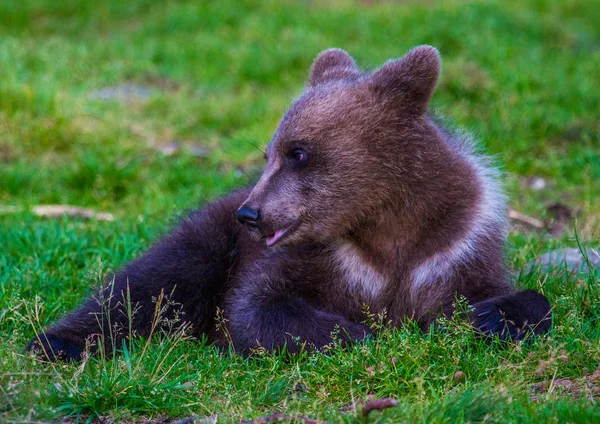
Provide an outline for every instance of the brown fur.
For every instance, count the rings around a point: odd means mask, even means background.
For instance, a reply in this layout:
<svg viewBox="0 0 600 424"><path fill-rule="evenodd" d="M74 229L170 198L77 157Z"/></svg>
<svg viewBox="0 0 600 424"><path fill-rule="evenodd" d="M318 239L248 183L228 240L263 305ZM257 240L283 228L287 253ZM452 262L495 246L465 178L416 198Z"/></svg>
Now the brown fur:
<svg viewBox="0 0 600 424"><path fill-rule="evenodd" d="M412 317L427 329L437 314L452 314L457 294L465 297L474 305L473 322L480 332L498 334L504 338L522 339L526 331L542 333L549 329L549 303L536 292L515 292L509 283L503 257L506 227L504 199L493 171L484 159L476 154L465 136L451 134L426 113L442 67L438 52L432 47L422 46L370 73L361 73L351 57L339 48L321 52L312 66L307 89L284 116L266 150L267 167L252 191L236 193L191 216L181 227L115 276L116 292L129 281L133 301L141 306L142 316L135 319L136 330L143 335L148 329L151 297L163 290L173 292L174 300L180 302L196 335L207 334L214 340L220 339L213 329L216 307L224 308L235 347L242 352L260 346L274 349L287 343L290 350L298 349L291 340L295 337L319 347L331 342L331 333L338 326L346 339L360 339L372 331L361 323L363 304L375 313L384 311L395 326ZM33 341L31 348L67 352L57 357L77 358L88 336L99 330L84 317L99 308L90 301L47 331L48 338ZM245 198L237 216L252 232L235 223L234 212Z"/></svg>

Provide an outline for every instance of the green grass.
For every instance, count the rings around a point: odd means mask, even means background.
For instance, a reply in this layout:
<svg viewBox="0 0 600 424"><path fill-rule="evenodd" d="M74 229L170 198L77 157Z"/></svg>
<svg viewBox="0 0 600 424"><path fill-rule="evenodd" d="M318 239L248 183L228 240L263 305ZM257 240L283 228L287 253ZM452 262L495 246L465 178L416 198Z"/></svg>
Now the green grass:
<svg viewBox="0 0 600 424"><path fill-rule="evenodd" d="M36 330L77 305L106 275L139 254L172 225L184 211L253 180L262 165L262 152L283 112L302 89L311 62L319 51L332 46L345 48L367 69L422 43L439 47L445 64L442 79L432 102L435 110L474 133L503 166L512 207L537 218L545 218L547 203L559 201L579 211L575 225L584 244L597 247L600 231L600 15L593 0L535 1L286 2L104 1L7 0L0 3L0 211L11 205L22 211L0 215L0 421L45 421L72 415L83 421L100 417L129 422L149 418L219 415L219 422L235 421L279 411L341 422L363 422L354 410L343 412L339 408L372 395L398 398L400 406L370 418L387 422L590 422L600 420L600 408L590 375L600 364L600 282L598 274L570 276L562 272L521 274L518 285L543 291L554 305L555 325L549 336L526 345L482 344L461 320L444 323L449 330L423 335L413 326L385 331L376 341L326 354L259 354L251 358L238 357L177 334L139 341L115 358L92 358L83 365L45 365L23 353L23 348ZM510 265L519 269L537 255L552 248L578 245L572 228L556 240L544 234L513 231L508 249ZM115 222L41 219L28 212L30 206L51 203L71 204L114 213ZM121 102L91 98L91 91L125 82L150 88L150 98ZM198 144L210 150L208 157L197 158L184 151L168 156L155 149L174 140ZM548 188L534 192L522 180L539 175L548 181ZM570 379L576 388L539 387L557 379ZM458 369L467 375L463 382L452 379Z"/></svg>

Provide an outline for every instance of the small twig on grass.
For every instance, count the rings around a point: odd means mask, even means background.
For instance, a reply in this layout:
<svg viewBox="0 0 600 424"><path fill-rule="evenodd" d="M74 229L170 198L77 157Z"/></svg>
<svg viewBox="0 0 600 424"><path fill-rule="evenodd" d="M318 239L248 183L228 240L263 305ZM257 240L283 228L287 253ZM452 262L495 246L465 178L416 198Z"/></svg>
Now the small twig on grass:
<svg viewBox="0 0 600 424"><path fill-rule="evenodd" d="M381 399L377 399L367 402L363 407L360 414L364 417L368 416L369 413L376 410L381 411L385 409L394 407L398 405L398 401L392 398L385 398Z"/></svg>
<svg viewBox="0 0 600 424"><path fill-rule="evenodd" d="M70 205L39 205L32 208L33 213L38 216L53 218L68 216L90 219L94 218L98 220L109 221L114 221L114 217L112 214L104 212L97 212L93 210Z"/></svg>
<svg viewBox="0 0 600 424"><path fill-rule="evenodd" d="M512 220L530 227L538 229L542 229L546 228L544 222L511 209L508 213L509 218Z"/></svg>
<svg viewBox="0 0 600 424"><path fill-rule="evenodd" d="M249 420L240 422L237 424L260 424L281 422L292 423L319 424L328 424L327 421L320 420L299 416L288 415L280 413L275 413L270 415L262 417L257 418L253 420Z"/></svg>

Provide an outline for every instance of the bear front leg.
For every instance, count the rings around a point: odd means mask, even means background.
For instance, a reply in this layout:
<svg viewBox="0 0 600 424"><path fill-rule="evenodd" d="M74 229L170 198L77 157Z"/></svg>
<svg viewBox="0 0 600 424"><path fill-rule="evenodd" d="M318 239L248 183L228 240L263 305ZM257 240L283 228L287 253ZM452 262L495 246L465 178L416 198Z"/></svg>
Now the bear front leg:
<svg viewBox="0 0 600 424"><path fill-rule="evenodd" d="M214 332L216 310L223 300L229 284L229 276L234 266L240 228L235 220L235 210L248 194L244 192L238 192L191 215L181 225L151 248L141 257L128 264L109 281L104 289L88 300L78 309L64 316L60 321L37 334L26 349L35 352L49 360L80 360L87 343L96 342L92 350L120 347L122 340L130 334L144 336L149 335L157 314L157 301L163 310L159 318L170 320L178 318L177 325L186 324L190 326L192 335L197 337Z"/></svg>
<svg viewBox="0 0 600 424"><path fill-rule="evenodd" d="M546 333L550 329L552 317L550 304L544 296L532 290L527 290L522 292L512 293L507 295L491 298L473 305L474 310L471 315L472 322L476 329L485 335L497 335L503 340L513 340L518 341L524 339L528 334L539 335Z"/></svg>
<svg viewBox="0 0 600 424"><path fill-rule="evenodd" d="M245 353L261 347L270 350L276 350L284 346L291 353L297 353L305 343L310 348L320 349L332 343L334 337L344 342L361 340L370 335L374 334L370 328L362 324L351 321L342 316L330 313L316 308L304 299L285 295L277 295L270 293L252 294L245 290L234 295L230 302L227 315L229 322L228 327L234 347L237 352Z"/></svg>

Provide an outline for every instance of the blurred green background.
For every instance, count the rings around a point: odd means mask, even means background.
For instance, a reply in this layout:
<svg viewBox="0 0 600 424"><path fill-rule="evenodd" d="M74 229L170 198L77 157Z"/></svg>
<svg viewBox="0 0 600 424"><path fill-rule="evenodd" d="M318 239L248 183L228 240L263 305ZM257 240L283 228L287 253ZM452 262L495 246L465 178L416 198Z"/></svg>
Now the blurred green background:
<svg viewBox="0 0 600 424"><path fill-rule="evenodd" d="M517 1L293 2L79 1L5 0L0 3L0 123L2 130L0 154L0 200L3 204L72 203L110 210L118 214L169 213L244 182L244 175L263 164L257 146L265 146L292 98L300 93L312 60L320 51L333 45L348 50L364 69L371 69L419 44L431 44L441 51L445 70L432 106L458 125L473 132L510 173L511 189L518 189L513 177L530 176L549 178L556 191L567 192L578 201L598 207L600 104L599 15L594 1ZM167 158L155 149L174 141L186 141L208 148L207 159L195 159L184 152ZM126 84L133 86L131 96L103 99L96 91ZM544 209L533 202L523 207L533 213Z"/></svg>
<svg viewBox="0 0 600 424"><path fill-rule="evenodd" d="M13 419L57 416L57 410L104 413L119 409L115 406L75 409L72 397L42 399L38 387L52 387L53 378L29 376L40 366L22 355L22 347L33 334L30 316L36 294L43 305L38 325L47 324L72 307L109 272L137 255L188 209L253 180L263 167L262 151L293 98L301 93L312 60L323 48L345 48L363 69L371 69L421 43L438 47L443 59L443 74L431 106L454 126L471 131L502 168L513 209L547 223L557 219L551 205L559 204L568 215L563 230L552 236L545 230L516 229L510 234L509 261L517 269L542 252L560 246L576 246L575 231L585 244L597 245L600 232L600 14L597 0L500 1L151 1L1 0L0 5L0 340L0 384L8 388L0 393L0 412ZM564 318L562 340L540 350L553 353L575 341L569 325L580 321L589 340L598 340L597 311L587 298L575 298L558 279L545 290L553 302L576 315ZM114 214L113 222L68 218L50 220L33 215L30 208L43 204L69 204ZM593 356L570 366L573 376L596 364ZM533 369L499 379L535 380ZM540 276L520 283L541 289L547 277ZM432 387L432 403L448 401ZM484 366L478 381L494 381ZM349 392L342 386L334 402L342 402ZM235 411L236 416L256 410L250 406ZM149 414L147 409L132 408L130 414ZM265 408L282 407L278 397ZM318 409L309 395L307 410ZM524 355L515 370L529 362Z"/></svg>

